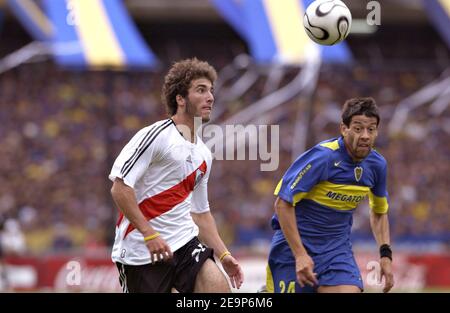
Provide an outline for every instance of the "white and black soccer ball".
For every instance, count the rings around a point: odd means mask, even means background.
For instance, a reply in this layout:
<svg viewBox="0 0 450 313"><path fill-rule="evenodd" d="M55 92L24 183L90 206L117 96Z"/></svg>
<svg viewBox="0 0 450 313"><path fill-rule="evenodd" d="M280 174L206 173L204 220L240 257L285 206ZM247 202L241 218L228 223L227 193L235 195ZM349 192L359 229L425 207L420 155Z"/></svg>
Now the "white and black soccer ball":
<svg viewBox="0 0 450 313"><path fill-rule="evenodd" d="M346 38L350 31L352 20L351 12L343 2L339 0L316 0L307 7L304 16L304 24L305 30L309 37L316 43L324 45L333 45L340 42Z"/></svg>

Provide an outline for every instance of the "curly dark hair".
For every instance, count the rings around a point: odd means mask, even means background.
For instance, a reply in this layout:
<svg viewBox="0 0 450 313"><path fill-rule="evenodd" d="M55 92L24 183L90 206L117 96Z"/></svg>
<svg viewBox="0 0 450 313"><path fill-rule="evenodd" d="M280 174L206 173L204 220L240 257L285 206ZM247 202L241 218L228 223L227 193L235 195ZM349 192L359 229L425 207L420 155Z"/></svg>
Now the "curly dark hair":
<svg viewBox="0 0 450 313"><path fill-rule="evenodd" d="M342 122L348 127L350 126L351 120L353 116L358 115L364 115L368 117L375 117L377 120L377 127L380 121L380 117L377 105L375 101L372 97L360 97L358 98L352 98L347 100L344 104L342 112Z"/></svg>
<svg viewBox="0 0 450 313"><path fill-rule="evenodd" d="M210 64L204 61L201 61L194 57L194 58L187 59L174 63L165 77L162 92L162 100L166 107L168 115L172 116L176 114L178 105L177 106L176 96L179 95L186 97L188 93L188 90L191 86L191 82L196 79L203 78L207 78L213 85L217 77L217 72Z"/></svg>

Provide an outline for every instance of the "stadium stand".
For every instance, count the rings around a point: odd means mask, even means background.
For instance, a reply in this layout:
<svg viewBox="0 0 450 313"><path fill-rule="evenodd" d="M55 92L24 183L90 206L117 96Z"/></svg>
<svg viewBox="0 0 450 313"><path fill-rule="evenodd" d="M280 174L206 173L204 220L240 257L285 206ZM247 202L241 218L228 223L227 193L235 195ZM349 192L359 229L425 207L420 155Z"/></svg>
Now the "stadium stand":
<svg viewBox="0 0 450 313"><path fill-rule="evenodd" d="M433 81L450 77L450 52L430 25L419 25L412 29L390 24L372 37L350 36L348 42L356 61L346 65L328 64L322 66L316 88L310 101L299 97L282 104L260 118L263 123L280 125L280 164L276 171L260 172L260 161L215 161L210 180L210 200L222 237L244 255L250 251L259 256L264 256L272 233L269 223L273 212L273 189L293 158L292 141L299 112L311 112L305 148L320 140L338 135L339 107L349 97L371 95L379 102L382 115L381 131L377 147L389 162L388 185L390 200L391 235L395 246L406 252L413 247L422 251L448 253L450 246L449 174L450 168L450 97L446 100L448 105L438 114L433 113L432 100L415 109L398 133L389 133L389 125L399 102ZM121 148L137 130L166 116L159 97L164 70L146 71L69 71L60 68L50 61L37 59L0 74L0 213L4 218L17 218L24 234L29 256L72 255L108 256L114 234L114 227L118 212L112 203L109 191L111 185L107 178L113 160ZM215 23L185 24L181 21L172 25L138 24L142 34L152 44L152 48L161 59L163 70L176 59L194 56L208 60L220 70L230 64L236 56L247 51L241 39L225 25ZM265 79L262 74L257 82L237 99L226 102L217 97L217 104L223 112L214 123L220 123L256 101L264 93ZM0 28L0 56L4 57L30 39L17 23L9 19ZM368 208L366 204L358 209L354 217L354 243L363 247L374 244L369 227ZM282 87L292 78L296 69L286 68ZM237 80L224 82L223 91Z"/></svg>

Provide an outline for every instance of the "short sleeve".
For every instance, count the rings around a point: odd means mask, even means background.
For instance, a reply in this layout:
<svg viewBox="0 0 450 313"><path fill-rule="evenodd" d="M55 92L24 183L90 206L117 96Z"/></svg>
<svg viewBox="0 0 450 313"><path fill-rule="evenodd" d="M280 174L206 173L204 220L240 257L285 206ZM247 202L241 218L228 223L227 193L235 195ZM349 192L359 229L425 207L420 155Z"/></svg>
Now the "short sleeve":
<svg viewBox="0 0 450 313"><path fill-rule="evenodd" d="M388 212L389 205L388 204L387 180L387 165L385 161L383 165L379 167L376 172L376 180L375 184L371 189L369 195L369 205L373 212L382 214Z"/></svg>
<svg viewBox="0 0 450 313"><path fill-rule="evenodd" d="M167 122L159 125L154 125L144 128L137 133L133 137L124 147L115 161L109 176L109 179L113 181L117 178L123 179L124 183L134 189L136 183L143 175L148 168L151 162L159 155L157 152L163 150L161 146L164 142L160 133L166 126Z"/></svg>
<svg viewBox="0 0 450 313"><path fill-rule="evenodd" d="M210 174L212 162L212 158L208 158L207 162L206 160L207 166L206 172L205 174L194 188L192 196L192 200L191 213L202 213L210 211L210 208L208 198L208 191L207 186Z"/></svg>
<svg viewBox="0 0 450 313"><path fill-rule="evenodd" d="M326 180L328 157L327 153L320 148L316 147L302 154L289 168L278 185L274 193L276 195L287 202L291 203L295 206L312 188L315 185L321 181Z"/></svg>

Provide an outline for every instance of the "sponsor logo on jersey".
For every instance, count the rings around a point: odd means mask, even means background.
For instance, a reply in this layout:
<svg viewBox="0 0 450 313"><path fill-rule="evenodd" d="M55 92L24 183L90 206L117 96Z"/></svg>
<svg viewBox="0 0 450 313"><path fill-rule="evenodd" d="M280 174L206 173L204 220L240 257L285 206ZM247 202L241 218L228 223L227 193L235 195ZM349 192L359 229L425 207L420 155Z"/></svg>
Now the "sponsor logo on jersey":
<svg viewBox="0 0 450 313"><path fill-rule="evenodd" d="M351 202L358 203L362 201L365 197L366 196L355 196L338 193L330 191L327 191L329 192L325 195L331 199L335 200L339 200L345 202Z"/></svg>
<svg viewBox="0 0 450 313"><path fill-rule="evenodd" d="M290 188L292 191L295 188L298 183L309 170L310 170L312 166L313 165L309 164L306 166L300 171L297 177L293 183L292 184Z"/></svg>

